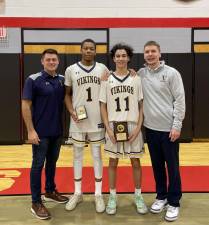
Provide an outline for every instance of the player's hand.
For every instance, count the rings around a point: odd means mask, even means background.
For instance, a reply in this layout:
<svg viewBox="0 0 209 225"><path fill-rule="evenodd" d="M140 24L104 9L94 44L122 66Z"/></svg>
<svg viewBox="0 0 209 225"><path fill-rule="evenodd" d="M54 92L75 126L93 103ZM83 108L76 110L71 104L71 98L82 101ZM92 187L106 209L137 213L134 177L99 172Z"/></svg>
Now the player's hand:
<svg viewBox="0 0 209 225"><path fill-rule="evenodd" d="M133 77L137 76L137 72L133 69L128 69L130 72L130 76Z"/></svg>
<svg viewBox="0 0 209 225"><path fill-rule="evenodd" d="M180 134L181 132L175 129L171 129L169 136L169 137L171 141L171 142L175 142L180 136Z"/></svg>
<svg viewBox="0 0 209 225"><path fill-rule="evenodd" d="M112 129L108 128L110 129L107 129L107 132L110 139L113 144L116 144L116 140L113 132Z"/></svg>
<svg viewBox="0 0 209 225"><path fill-rule="evenodd" d="M140 131L140 127L139 129L138 127L134 129L129 135L128 139L131 144L137 137Z"/></svg>
<svg viewBox="0 0 209 225"><path fill-rule="evenodd" d="M77 123L79 122L77 115L75 111L72 111L71 114L72 119Z"/></svg>
<svg viewBox="0 0 209 225"><path fill-rule="evenodd" d="M28 142L32 144L39 145L40 140L38 135L36 131L34 130L30 131L28 133Z"/></svg>
<svg viewBox="0 0 209 225"><path fill-rule="evenodd" d="M109 76L110 76L110 71L106 70L105 70L101 77L101 81L107 81Z"/></svg>

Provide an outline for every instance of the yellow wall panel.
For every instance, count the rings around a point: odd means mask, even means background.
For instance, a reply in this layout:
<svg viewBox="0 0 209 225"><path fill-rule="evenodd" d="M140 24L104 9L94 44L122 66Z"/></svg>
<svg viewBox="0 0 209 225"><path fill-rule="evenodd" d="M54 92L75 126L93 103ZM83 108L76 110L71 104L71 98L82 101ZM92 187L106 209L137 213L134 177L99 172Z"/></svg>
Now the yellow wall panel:
<svg viewBox="0 0 209 225"><path fill-rule="evenodd" d="M194 47L194 52L197 53L208 53L209 51L209 44L195 44Z"/></svg>
<svg viewBox="0 0 209 225"><path fill-rule="evenodd" d="M24 53L39 54L41 54L45 49L50 48L56 49L60 54L79 54L80 52L80 45L55 45L51 44L53 45L24 45ZM97 53L107 53L107 45L97 45Z"/></svg>

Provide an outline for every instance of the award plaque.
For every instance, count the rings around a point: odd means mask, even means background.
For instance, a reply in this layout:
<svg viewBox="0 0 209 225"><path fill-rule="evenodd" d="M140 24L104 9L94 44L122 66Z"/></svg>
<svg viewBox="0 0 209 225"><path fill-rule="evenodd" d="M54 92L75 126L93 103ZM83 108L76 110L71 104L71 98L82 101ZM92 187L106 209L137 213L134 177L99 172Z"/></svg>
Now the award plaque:
<svg viewBox="0 0 209 225"><path fill-rule="evenodd" d="M114 134L117 142L129 141L128 140L128 127L127 122L113 122Z"/></svg>
<svg viewBox="0 0 209 225"><path fill-rule="evenodd" d="M75 111L76 109L76 115L77 113L78 120L82 120L87 118L87 114L86 109L84 105L80 106L76 107Z"/></svg>

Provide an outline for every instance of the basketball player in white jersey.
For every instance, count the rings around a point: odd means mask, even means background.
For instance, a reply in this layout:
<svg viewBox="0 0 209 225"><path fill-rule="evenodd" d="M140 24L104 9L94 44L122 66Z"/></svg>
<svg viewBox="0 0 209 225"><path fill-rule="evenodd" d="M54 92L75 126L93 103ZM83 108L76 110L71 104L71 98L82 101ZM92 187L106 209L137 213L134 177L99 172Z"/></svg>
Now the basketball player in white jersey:
<svg viewBox="0 0 209 225"><path fill-rule="evenodd" d="M86 140L88 140L91 146L91 151L94 165L95 185L95 204L97 212L104 212L105 206L102 195L102 170L101 147L101 143L104 142L104 126L101 119L99 100L99 95L101 83L100 79L102 75L107 69L105 65L95 62L96 48L96 43L90 39L86 39L81 44L81 54L82 58L81 61L70 66L66 69L65 78L66 93L65 100L66 106L71 116L71 122L70 127L71 139L73 143L74 159L73 158L74 170L74 183L75 187L74 194L66 205L66 210L72 210L83 200L81 184L82 180L82 170L83 152Z"/></svg>
<svg viewBox="0 0 209 225"><path fill-rule="evenodd" d="M111 51L111 56L116 66L115 72L111 73L107 80L102 82L100 92L101 112L103 121L106 128L106 138L105 151L109 156L109 169L108 167L109 179L110 194L106 210L107 214L115 214L117 206L116 189L116 172L119 158L124 157L130 158L132 166L135 189L135 202L138 213L143 214L147 213L148 210L141 194L141 167L139 158L143 155L143 141L141 132L141 128L143 117L143 105L142 103L143 97L140 76L130 76L130 73L128 69L128 64L133 54L133 50L131 47L124 44L116 44ZM128 137L128 141L117 142L113 129L113 123L120 121L127 122Z"/></svg>

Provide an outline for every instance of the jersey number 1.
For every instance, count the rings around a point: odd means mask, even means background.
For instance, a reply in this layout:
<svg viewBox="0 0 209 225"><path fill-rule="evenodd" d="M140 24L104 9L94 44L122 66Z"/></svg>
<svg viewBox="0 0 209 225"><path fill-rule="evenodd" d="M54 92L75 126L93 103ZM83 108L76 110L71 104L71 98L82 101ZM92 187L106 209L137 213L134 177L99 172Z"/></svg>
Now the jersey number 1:
<svg viewBox="0 0 209 225"><path fill-rule="evenodd" d="M117 112L121 111L120 104L120 100L118 96L115 100L116 102L116 112ZM124 98L125 103L126 101L126 106L125 111L129 111L129 97L127 96L128 97Z"/></svg>
<svg viewBox="0 0 209 225"><path fill-rule="evenodd" d="M86 101L88 102L92 101L91 94L91 87L90 87L86 89L88 96L88 97Z"/></svg>

